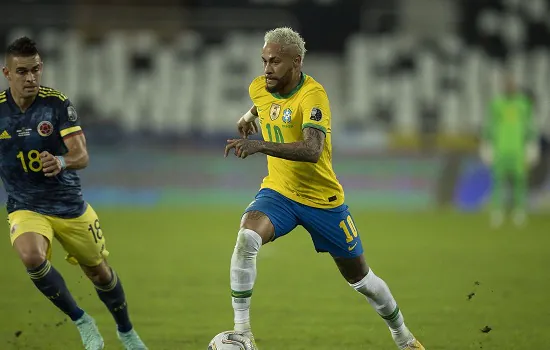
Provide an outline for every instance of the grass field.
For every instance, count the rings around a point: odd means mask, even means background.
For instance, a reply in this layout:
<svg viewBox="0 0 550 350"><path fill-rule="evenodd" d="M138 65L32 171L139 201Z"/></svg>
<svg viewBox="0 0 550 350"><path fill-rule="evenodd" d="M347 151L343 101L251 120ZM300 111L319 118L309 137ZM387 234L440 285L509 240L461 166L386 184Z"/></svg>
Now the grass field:
<svg viewBox="0 0 550 350"><path fill-rule="evenodd" d="M354 212L369 261L376 273L388 282L402 309L409 326L428 349L464 350L469 349L527 350L546 349L550 343L550 292L550 218L542 216L533 217L530 226L525 230L505 229L490 232L484 216L449 213L394 213ZM232 327L232 310L229 297L228 270L241 208L219 209L208 207L207 211L188 210L115 210L97 207L111 254L110 261L123 280L134 324L151 349L204 349L215 334ZM282 239L261 249L258 265L259 273L252 305L252 320L259 347L263 350L295 350L394 349L388 330L363 298L351 289L339 275L329 256L315 253L307 233L300 229ZM79 336L72 324L36 291L9 245L8 232L6 227L2 232L5 238L1 248L0 349L80 349ZM95 317L106 340L106 349L120 349L112 319L78 269L64 262L62 249L57 243L54 248L54 264L64 275L71 290L82 307ZM488 334L480 331L486 326L493 328Z"/></svg>

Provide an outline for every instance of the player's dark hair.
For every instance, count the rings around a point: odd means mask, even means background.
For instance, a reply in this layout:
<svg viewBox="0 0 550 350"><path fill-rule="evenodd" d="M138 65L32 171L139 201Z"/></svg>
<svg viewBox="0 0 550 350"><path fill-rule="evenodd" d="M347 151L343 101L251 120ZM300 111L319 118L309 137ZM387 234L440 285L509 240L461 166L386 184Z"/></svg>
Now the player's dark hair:
<svg viewBox="0 0 550 350"><path fill-rule="evenodd" d="M10 44L7 48L6 52L6 56L17 57L30 57L39 54L37 47L35 42L28 37L24 36L17 39Z"/></svg>

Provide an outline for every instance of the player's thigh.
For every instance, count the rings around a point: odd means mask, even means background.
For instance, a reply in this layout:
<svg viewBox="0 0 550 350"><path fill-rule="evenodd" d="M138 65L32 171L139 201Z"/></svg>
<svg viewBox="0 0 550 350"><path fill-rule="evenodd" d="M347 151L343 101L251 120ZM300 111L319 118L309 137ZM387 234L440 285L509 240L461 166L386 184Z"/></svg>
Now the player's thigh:
<svg viewBox="0 0 550 350"><path fill-rule="evenodd" d="M300 223L310 234L314 244L315 248L318 252L329 252L333 257L344 258L355 258L361 256L363 249L360 236L347 205L342 205L333 209L324 209L301 206L300 215Z"/></svg>
<svg viewBox="0 0 550 350"><path fill-rule="evenodd" d="M264 244L268 242L276 239L285 235L294 229L297 225L297 217L294 206L294 202L283 196L275 191L267 189L262 189L257 194L254 201L246 208L241 221L241 227L253 230L261 236Z"/></svg>
<svg viewBox="0 0 550 350"><path fill-rule="evenodd" d="M66 258L69 263L87 266L96 266L100 264L108 254L105 244L105 238L97 215L91 206L88 204L85 212L80 217L68 219L50 217L56 236L56 237L68 254Z"/></svg>
<svg viewBox="0 0 550 350"><path fill-rule="evenodd" d="M54 231L46 216L32 211L24 210L19 210L8 214L8 218L10 238L12 244L19 254L23 261L28 257L30 259L29 255L45 255L46 259L51 259L51 243L54 236Z"/></svg>

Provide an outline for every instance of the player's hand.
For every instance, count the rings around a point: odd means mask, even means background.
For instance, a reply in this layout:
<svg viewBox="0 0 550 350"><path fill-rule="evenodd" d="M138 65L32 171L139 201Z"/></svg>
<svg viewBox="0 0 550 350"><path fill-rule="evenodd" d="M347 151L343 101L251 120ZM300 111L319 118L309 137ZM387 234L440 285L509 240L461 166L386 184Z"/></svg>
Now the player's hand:
<svg viewBox="0 0 550 350"><path fill-rule="evenodd" d="M46 177L52 177L57 175L63 170L62 165L58 158L57 158L48 152L46 150L40 154L40 158L42 165L42 171Z"/></svg>
<svg viewBox="0 0 550 350"><path fill-rule="evenodd" d="M258 133L259 130L257 125L255 121L247 122L242 118L238 121L237 125L238 131L240 135L244 138L248 138L248 136L254 134Z"/></svg>
<svg viewBox="0 0 550 350"><path fill-rule="evenodd" d="M227 157L231 149L235 149L235 155L238 157L243 159L252 154L259 152L261 148L261 142L256 140L242 139L229 139L225 148L225 152L224 156Z"/></svg>

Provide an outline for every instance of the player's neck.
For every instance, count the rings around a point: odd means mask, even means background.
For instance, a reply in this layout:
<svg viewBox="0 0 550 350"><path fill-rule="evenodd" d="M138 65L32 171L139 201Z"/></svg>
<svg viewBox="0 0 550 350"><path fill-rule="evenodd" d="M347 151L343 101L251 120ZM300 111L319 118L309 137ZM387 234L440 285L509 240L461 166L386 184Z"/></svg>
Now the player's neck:
<svg viewBox="0 0 550 350"><path fill-rule="evenodd" d="M302 79L302 72L298 70L293 76L290 82L279 94L284 96L290 94L300 83Z"/></svg>
<svg viewBox="0 0 550 350"><path fill-rule="evenodd" d="M37 96L35 95L31 97L26 98L18 95L14 90L10 88L10 92L14 102L18 106L21 111L21 112L25 112L32 104L36 98Z"/></svg>

